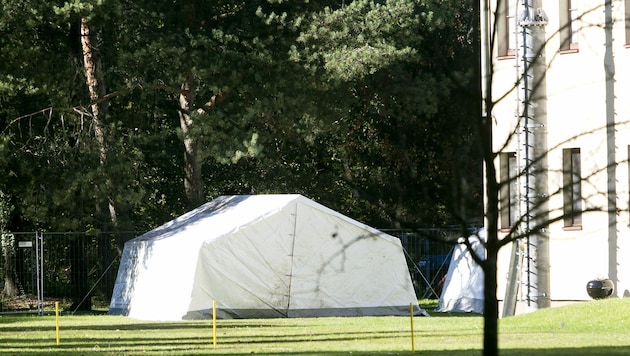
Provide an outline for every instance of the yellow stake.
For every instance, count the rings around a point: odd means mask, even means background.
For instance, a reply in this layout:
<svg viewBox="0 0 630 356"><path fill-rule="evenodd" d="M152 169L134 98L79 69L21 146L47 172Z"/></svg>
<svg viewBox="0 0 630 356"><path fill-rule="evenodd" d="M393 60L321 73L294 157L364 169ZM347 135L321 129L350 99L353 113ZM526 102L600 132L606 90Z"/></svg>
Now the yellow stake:
<svg viewBox="0 0 630 356"><path fill-rule="evenodd" d="M414 304L410 303L410 309L409 307L410 312L410 316L411 334L411 351L415 353L414 331L413 314L413 305Z"/></svg>
<svg viewBox="0 0 630 356"><path fill-rule="evenodd" d="M60 343L59 321L59 302L55 302L55 306L56 324L56 345L59 345Z"/></svg>
<svg viewBox="0 0 630 356"><path fill-rule="evenodd" d="M213 300L212 307L212 311L213 329L213 348L217 349L216 348L216 337L217 339L216 331L216 301Z"/></svg>

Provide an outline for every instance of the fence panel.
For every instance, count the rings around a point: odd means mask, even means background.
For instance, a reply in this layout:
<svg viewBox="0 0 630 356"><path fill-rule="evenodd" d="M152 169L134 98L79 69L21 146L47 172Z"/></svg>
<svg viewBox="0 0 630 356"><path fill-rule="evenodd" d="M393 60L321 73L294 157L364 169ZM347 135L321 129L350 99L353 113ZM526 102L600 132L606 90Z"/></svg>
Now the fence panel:
<svg viewBox="0 0 630 356"><path fill-rule="evenodd" d="M409 230L411 229L384 229L383 231L391 235L399 238L406 254L409 269L412 280L417 296L421 299L438 299L441 291L443 279L448 271L451 256L452 248L457 238L462 237L462 226L458 227L424 228ZM477 229L473 225L467 229L467 234L470 234Z"/></svg>
<svg viewBox="0 0 630 356"><path fill-rule="evenodd" d="M52 310L55 300L59 302L63 309L70 311L81 311L107 307L109 302L118 267L119 250L117 241L125 241L140 234L136 232L112 233L41 233L41 251L37 250L38 244L36 231L27 233L2 233L2 252L0 260L0 279L3 283L0 299L0 312L39 311ZM39 251L43 255L42 263L38 266Z"/></svg>

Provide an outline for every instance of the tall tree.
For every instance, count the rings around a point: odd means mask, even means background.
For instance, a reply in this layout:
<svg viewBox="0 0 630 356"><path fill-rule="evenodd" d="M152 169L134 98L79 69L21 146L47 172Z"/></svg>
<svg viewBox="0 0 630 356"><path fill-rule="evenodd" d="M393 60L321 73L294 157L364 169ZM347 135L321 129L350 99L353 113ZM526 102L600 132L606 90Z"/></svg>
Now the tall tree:
<svg viewBox="0 0 630 356"><path fill-rule="evenodd" d="M5 78L6 86L2 98L29 98L23 102L11 100L16 115L5 116L4 132L10 144L10 167L15 176L9 178L7 185L20 199L19 212L26 227L57 230L57 231L97 229L110 230L120 227L120 206L136 198L135 194L123 193L124 188L134 184L125 184L131 170L117 163L117 156L111 153L112 145L125 139L113 138L109 132L119 133L108 119L105 75L99 51L98 26L91 24L104 21L103 11L99 17L99 2L85 1L61 4L32 2L25 5L3 4L6 11L1 21L7 33L3 38L7 61L2 64L11 74ZM108 235L98 242L103 271L110 264L113 257L111 253L112 242ZM87 286L86 276L72 268L73 279L81 278ZM42 71L43 75L34 75L36 68ZM84 295L75 295L78 301ZM110 284L103 289L112 290ZM78 258L86 254L77 253Z"/></svg>
<svg viewBox="0 0 630 356"><path fill-rule="evenodd" d="M107 102L105 98L106 92L102 67L102 63L99 56L96 36L94 32L98 31L92 26L91 26L87 17L83 16L79 21L81 46L86 85L89 93L91 115L91 121L98 152L99 162L103 172L108 172L109 150L107 143L107 123L106 119L107 113ZM105 177L106 204L108 208L110 220L113 226L116 226L118 221L116 203L111 195L112 193L112 183L110 177ZM97 211L101 210L97 204Z"/></svg>
<svg viewBox="0 0 630 356"><path fill-rule="evenodd" d="M300 116L290 107L302 99L294 95L295 89L301 93L307 92L298 74L291 72L304 70L288 60L288 51L297 34L295 29L304 13L314 6L304 1L280 2L271 1L255 3L244 1L225 1L211 3L191 0L178 2L176 6L159 3L147 6L125 3L125 13L134 14L124 26L134 27L139 35L117 39L132 50L124 56L119 70L128 72L126 76L138 81L145 90L160 90L176 102L178 129L183 148L183 179L188 208L196 206L207 199L207 193L223 183L208 179L214 172L207 169L208 164L234 164L242 158L260 156L264 144L272 142L273 138L269 136L269 129ZM157 63L147 67L146 63Z"/></svg>
<svg viewBox="0 0 630 356"><path fill-rule="evenodd" d="M442 225L446 222L457 222L462 209L473 219L481 220L480 199L455 203L456 195L451 187L480 186L479 155L470 155L464 166L458 158L461 152L472 152L473 115L477 106L471 61L476 53L471 45L473 16L469 3L442 1L374 1L362 0L350 2L337 10L330 8L314 16L310 26L301 37L295 55L324 78L326 86L335 88L335 101L328 105L342 104L337 112L327 115L338 129L338 144L331 146L344 174L347 183L354 188L356 196L372 201L378 212L375 221L382 226ZM460 181L448 179L465 166L471 169ZM452 101L454 95L467 98L459 102Z"/></svg>

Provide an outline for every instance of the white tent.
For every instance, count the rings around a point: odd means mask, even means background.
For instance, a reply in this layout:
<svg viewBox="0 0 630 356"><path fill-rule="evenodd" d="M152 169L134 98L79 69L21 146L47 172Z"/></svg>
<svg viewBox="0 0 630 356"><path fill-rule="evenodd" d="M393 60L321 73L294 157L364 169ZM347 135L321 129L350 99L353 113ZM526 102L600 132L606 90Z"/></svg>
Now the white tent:
<svg viewBox="0 0 630 356"><path fill-rule="evenodd" d="M473 260L471 252L463 242L463 238L460 238L460 243L454 247L452 257L438 304L438 311L443 312L466 312L483 313L484 307L484 274L482 268ZM478 233L473 235L468 238L475 254L485 260L485 249L479 239L486 240L485 230L481 229Z"/></svg>
<svg viewBox="0 0 630 356"><path fill-rule="evenodd" d="M204 319L212 316L212 302L216 302L217 318L307 317L373 315L408 315L411 303L415 314L426 314L419 307L399 240L360 223L300 195L252 195L248 196L222 196L147 233L129 241L125 245L110 305L110 314L126 315L133 318L156 320Z"/></svg>

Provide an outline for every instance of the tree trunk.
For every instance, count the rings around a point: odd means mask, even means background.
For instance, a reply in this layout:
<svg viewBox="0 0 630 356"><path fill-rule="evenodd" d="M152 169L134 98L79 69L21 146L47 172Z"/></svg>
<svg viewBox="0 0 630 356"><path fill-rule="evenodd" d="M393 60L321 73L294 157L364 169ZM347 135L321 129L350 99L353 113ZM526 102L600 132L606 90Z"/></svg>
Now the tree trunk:
<svg viewBox="0 0 630 356"><path fill-rule="evenodd" d="M16 240L14 235L9 233L5 233L9 228L9 224L14 208L10 200L9 196L0 190L0 249L2 256L2 264L3 268L2 273L4 277L4 286L1 295L7 297L14 297L18 295L16 265L17 261L16 256Z"/></svg>
<svg viewBox="0 0 630 356"><path fill-rule="evenodd" d="M486 249L486 260L481 264L484 272L484 356L493 356L498 354L498 311L497 288L497 258L500 247L500 242L498 238L498 223L499 185L496 180L496 173L493 160L494 156L492 148L492 122L490 116L485 122L485 136L487 141L482 141L484 145L484 158L486 170L486 197L487 201L486 216L486 220L487 224L486 229L487 234Z"/></svg>
<svg viewBox="0 0 630 356"><path fill-rule="evenodd" d="M493 146L493 123L492 78L489 34L486 33L483 37L479 36L480 59L476 69L480 73L485 73L484 77L478 76L481 78L479 90L482 96L483 106L478 119L478 130L480 146L485 172L485 183L486 209L485 213L487 238L486 245L486 260L481 264L484 271L484 320L483 355L488 356L498 355L498 302L496 294L497 290L497 258L500 245L498 237L499 195L499 185L497 181L495 165L495 156ZM480 27L489 28L489 1L474 1L474 10L480 22L475 22L475 33L481 34ZM483 4L483 12L480 10Z"/></svg>
<svg viewBox="0 0 630 356"><path fill-rule="evenodd" d="M488 115L482 121L481 139L486 175L486 230L487 234L486 249L486 260L481 264L484 272L484 356L493 356L498 354L498 302L496 294L497 292L497 258L500 247L500 242L498 238L499 195L499 185L497 181L494 163L494 154L492 144L492 117ZM490 103L487 110L491 110L492 105Z"/></svg>
<svg viewBox="0 0 630 356"><path fill-rule="evenodd" d="M493 356L498 354L498 310L497 289L497 267L498 243L496 229L492 233L489 229L487 232L486 259L484 266L484 342L484 350L483 354L486 356Z"/></svg>
<svg viewBox="0 0 630 356"><path fill-rule="evenodd" d="M200 141L196 138L192 132L195 123L192 117L192 114L195 103L195 84L193 75L190 71L185 74L185 81L182 85L179 97L179 112L180 126L182 131L184 148L184 187L189 209L196 208L204 202L204 186L201 173L202 168L201 147Z"/></svg>
<svg viewBox="0 0 630 356"><path fill-rule="evenodd" d="M18 290L16 280L16 276L15 239L14 235L2 233L0 237L2 252L3 264L4 286L2 292L2 296L7 297L16 297L18 294Z"/></svg>
<svg viewBox="0 0 630 356"><path fill-rule="evenodd" d="M501 246L498 237L499 195L499 185L496 178L496 172L494 164L494 156L492 145L492 116L487 116L482 122L482 147L485 166L486 186L486 230L487 234L486 249L486 259L482 264L484 272L484 355L489 356L493 356L498 354L498 302L496 294L497 292L497 258L499 250Z"/></svg>
<svg viewBox="0 0 630 356"><path fill-rule="evenodd" d="M99 78L102 78L102 69L97 54L97 49L93 46L92 41L91 29L86 18L81 18L81 41L86 82L91 100L92 122L96 143L98 147L99 157L99 162L101 166L107 166L108 162L108 150L106 142L106 133L104 121L107 109L106 101L102 99L106 93L105 86ZM117 226L117 213L114 199L112 197L112 185L110 177L105 177L105 186L107 198L107 205L109 213L109 217L113 226Z"/></svg>
<svg viewBox="0 0 630 356"><path fill-rule="evenodd" d="M111 228L116 230L119 226L117 206L114 197L114 190L108 167L108 155L107 134L105 122L107 111L107 103L105 99L106 91L103 79L102 68L97 48L94 44L92 28L85 17L80 19L81 44L86 83L88 88L90 99L91 119L95 140L99 154L99 164L103 169L105 176L103 176L105 203L98 198L94 205L97 213L106 209ZM99 264L103 272L112 262L110 239L108 234L99 234L97 239L99 247ZM110 298L114 282L112 278L104 278L101 289L104 293L106 298ZM122 241L116 241L117 246L122 246ZM92 304L86 302L86 307ZM81 267L81 262L76 265ZM75 258L83 258L81 255Z"/></svg>

